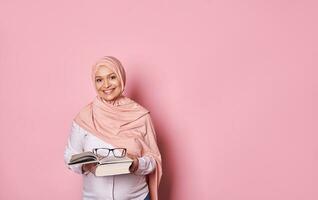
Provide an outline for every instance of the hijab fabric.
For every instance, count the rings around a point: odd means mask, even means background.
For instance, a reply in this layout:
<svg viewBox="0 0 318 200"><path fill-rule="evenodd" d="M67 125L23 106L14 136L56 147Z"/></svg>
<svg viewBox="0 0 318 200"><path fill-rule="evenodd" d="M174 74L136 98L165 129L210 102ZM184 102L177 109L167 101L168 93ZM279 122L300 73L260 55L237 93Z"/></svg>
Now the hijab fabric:
<svg viewBox="0 0 318 200"><path fill-rule="evenodd" d="M99 67L104 66L113 70L121 82L121 94L115 99L111 101L105 101L104 99L97 95L92 102L85 106L77 115L74 120L79 126L101 139L107 143L111 144L115 147L120 147L127 148L127 153L140 157L146 155L155 159L156 163L156 169L147 177L151 198L153 200L157 200L158 196L157 193L162 173L161 156L156 141L156 137L149 111L131 99L123 95L122 94L125 88L126 80L125 70L119 60L111 56L107 56L100 59L92 68L92 75L93 85L95 85L95 74Z"/></svg>

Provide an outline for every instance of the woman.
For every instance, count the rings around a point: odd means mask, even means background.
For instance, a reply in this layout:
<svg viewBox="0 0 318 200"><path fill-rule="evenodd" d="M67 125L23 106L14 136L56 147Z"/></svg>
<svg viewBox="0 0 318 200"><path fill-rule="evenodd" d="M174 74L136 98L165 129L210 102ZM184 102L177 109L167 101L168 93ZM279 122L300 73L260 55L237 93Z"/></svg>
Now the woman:
<svg viewBox="0 0 318 200"><path fill-rule="evenodd" d="M96 177L93 173L95 168L95 164L76 165L68 166L68 168L75 172L83 175L83 199L106 200L110 199L121 200L158 200L157 192L162 173L161 160L161 156L156 141L156 137L149 111L134 101L123 95L126 77L124 69L118 59L109 56L101 58L93 67L92 74L92 78L97 94L94 100L80 111L72 122L71 132L65 152L64 157L66 163L68 163L72 155L87 151L92 151L93 148L126 148L128 156L133 159L130 169L130 174L112 176Z"/></svg>

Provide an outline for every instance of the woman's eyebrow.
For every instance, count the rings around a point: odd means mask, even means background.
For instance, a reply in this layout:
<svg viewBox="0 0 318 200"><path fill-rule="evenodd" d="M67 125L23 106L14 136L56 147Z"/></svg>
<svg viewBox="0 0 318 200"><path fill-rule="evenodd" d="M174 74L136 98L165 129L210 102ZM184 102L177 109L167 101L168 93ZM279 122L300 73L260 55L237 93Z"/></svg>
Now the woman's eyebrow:
<svg viewBox="0 0 318 200"><path fill-rule="evenodd" d="M112 73L105 76L116 75L115 73L114 73ZM102 78L104 76L95 76L95 78Z"/></svg>
<svg viewBox="0 0 318 200"><path fill-rule="evenodd" d="M113 73L107 75L107 76L114 75L115 75L114 71Z"/></svg>

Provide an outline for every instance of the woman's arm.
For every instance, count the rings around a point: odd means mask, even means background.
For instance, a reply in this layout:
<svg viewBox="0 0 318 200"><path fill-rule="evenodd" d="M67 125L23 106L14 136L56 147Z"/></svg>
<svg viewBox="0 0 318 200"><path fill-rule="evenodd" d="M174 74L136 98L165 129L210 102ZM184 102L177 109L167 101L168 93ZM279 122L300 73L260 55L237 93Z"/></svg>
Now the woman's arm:
<svg viewBox="0 0 318 200"><path fill-rule="evenodd" d="M144 155L143 156L138 158L138 167L135 172L135 174L142 175L146 175L151 173L155 170L157 166L157 161L161 164L161 156L158 148L157 143L156 133L151 119L150 114L146 114L145 121L146 133L144 137L144 142L150 151L149 151ZM158 158L156 162L155 158Z"/></svg>
<svg viewBox="0 0 318 200"><path fill-rule="evenodd" d="M80 129L79 125L78 125L74 122L72 122L71 130L65 150L64 155L64 159L65 163L69 169L79 174L82 174L82 166L81 164L75 165L70 165L66 164L70 161L72 155L75 154L83 152L83 142L85 137L85 133L83 133Z"/></svg>

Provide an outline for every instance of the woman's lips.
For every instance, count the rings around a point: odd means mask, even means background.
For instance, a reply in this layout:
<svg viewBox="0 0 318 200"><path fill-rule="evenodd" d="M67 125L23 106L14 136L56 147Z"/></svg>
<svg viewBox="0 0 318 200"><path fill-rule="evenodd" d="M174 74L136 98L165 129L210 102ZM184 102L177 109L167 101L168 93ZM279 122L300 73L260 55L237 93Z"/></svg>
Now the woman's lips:
<svg viewBox="0 0 318 200"><path fill-rule="evenodd" d="M115 89L111 89L109 90L103 90L104 94L108 95Z"/></svg>

